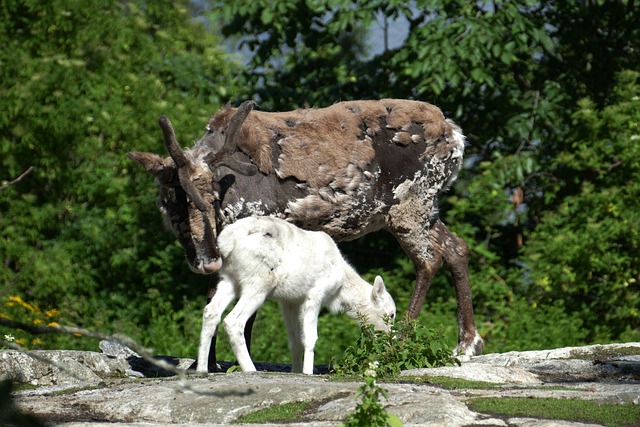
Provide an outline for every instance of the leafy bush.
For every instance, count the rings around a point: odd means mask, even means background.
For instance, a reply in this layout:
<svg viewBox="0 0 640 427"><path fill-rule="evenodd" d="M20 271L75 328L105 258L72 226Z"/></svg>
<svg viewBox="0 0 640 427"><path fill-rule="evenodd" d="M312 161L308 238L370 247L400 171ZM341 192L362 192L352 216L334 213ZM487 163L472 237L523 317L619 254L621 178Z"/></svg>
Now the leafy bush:
<svg viewBox="0 0 640 427"><path fill-rule="evenodd" d="M336 373L342 375L352 375L361 373L362 367L372 363L377 363L377 373L381 378L397 376L402 370L417 368L442 366L455 362L451 348L445 344L442 333L429 329L415 321L402 321L397 323L398 329L387 332L375 330L372 325L363 324L360 335L353 346L348 347L340 360L334 360L333 368Z"/></svg>

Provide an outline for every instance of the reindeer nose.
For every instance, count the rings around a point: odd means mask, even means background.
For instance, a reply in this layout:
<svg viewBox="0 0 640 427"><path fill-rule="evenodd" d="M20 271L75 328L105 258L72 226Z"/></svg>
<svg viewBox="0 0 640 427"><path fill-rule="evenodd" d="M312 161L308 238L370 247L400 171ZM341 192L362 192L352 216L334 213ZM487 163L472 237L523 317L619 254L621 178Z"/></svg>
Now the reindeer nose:
<svg viewBox="0 0 640 427"><path fill-rule="evenodd" d="M198 262L197 266L192 266L193 271L200 274L210 274L215 272L219 270L222 266L222 261L220 257L214 260L206 263L202 261Z"/></svg>
<svg viewBox="0 0 640 427"><path fill-rule="evenodd" d="M221 258L220 258L215 259L215 260L205 264L204 262L202 265L206 273L212 273L218 271L222 266L222 262Z"/></svg>

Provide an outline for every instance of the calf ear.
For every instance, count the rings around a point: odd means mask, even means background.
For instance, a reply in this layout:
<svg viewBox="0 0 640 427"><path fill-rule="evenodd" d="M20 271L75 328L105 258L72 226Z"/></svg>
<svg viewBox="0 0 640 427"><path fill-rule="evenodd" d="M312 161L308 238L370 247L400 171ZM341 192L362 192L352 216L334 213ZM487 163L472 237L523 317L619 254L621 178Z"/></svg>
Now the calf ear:
<svg viewBox="0 0 640 427"><path fill-rule="evenodd" d="M386 288L382 278L380 277L382 276L376 276L375 280L374 281L372 292L372 297L374 301L376 301L386 292Z"/></svg>

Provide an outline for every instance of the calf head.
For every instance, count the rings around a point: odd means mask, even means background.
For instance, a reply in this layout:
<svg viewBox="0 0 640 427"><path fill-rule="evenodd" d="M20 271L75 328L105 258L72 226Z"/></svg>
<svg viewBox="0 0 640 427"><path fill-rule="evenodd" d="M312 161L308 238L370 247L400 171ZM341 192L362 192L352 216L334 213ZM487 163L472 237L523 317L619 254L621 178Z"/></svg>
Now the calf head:
<svg viewBox="0 0 640 427"><path fill-rule="evenodd" d="M376 276L372 287L369 305L359 309L359 314L365 316L366 322L372 324L376 330L389 332L396 316L396 308L395 303L392 297L387 291L383 280L380 276Z"/></svg>
<svg viewBox="0 0 640 427"><path fill-rule="evenodd" d="M242 104L232 117L225 131L214 136L214 144L198 146L188 150L182 150L177 142L172 124L166 116L161 116L158 122L162 130L165 146L171 156L164 158L154 153L138 152L127 153L128 157L142 165L148 173L155 177L159 188L157 205L165 217L165 221L174 233L184 248L189 265L194 272L205 274L212 273L220 269L222 262L216 241L220 195L220 187L215 178L215 169L223 165L241 174L251 175L257 173L257 169L253 164L240 162L232 156L236 149L236 140L243 122L253 107L253 102L248 101Z"/></svg>

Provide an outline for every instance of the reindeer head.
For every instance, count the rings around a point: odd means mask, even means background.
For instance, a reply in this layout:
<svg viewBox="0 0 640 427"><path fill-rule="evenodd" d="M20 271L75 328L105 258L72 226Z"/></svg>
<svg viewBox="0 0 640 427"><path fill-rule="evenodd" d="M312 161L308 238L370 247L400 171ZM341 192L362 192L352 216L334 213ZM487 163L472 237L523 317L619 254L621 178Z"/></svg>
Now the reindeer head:
<svg viewBox="0 0 640 427"><path fill-rule="evenodd" d="M232 156L236 149L237 138L242 124L253 107L253 102L247 101L240 106L230 120L226 130L219 135L223 142L221 148L216 151L211 147L194 150L182 150L177 142L172 124L166 116L161 116L158 122L162 130L164 142L171 157L164 158L154 153L138 152L127 153L128 157L142 165L146 171L156 178L159 188L158 207L165 216L165 220L184 248L189 265L194 272L205 274L216 272L221 266L222 262L216 240L217 236L218 212L220 197L220 187L215 178L215 172L218 167L225 166L241 174L252 175L257 172L256 165L240 162Z"/></svg>

